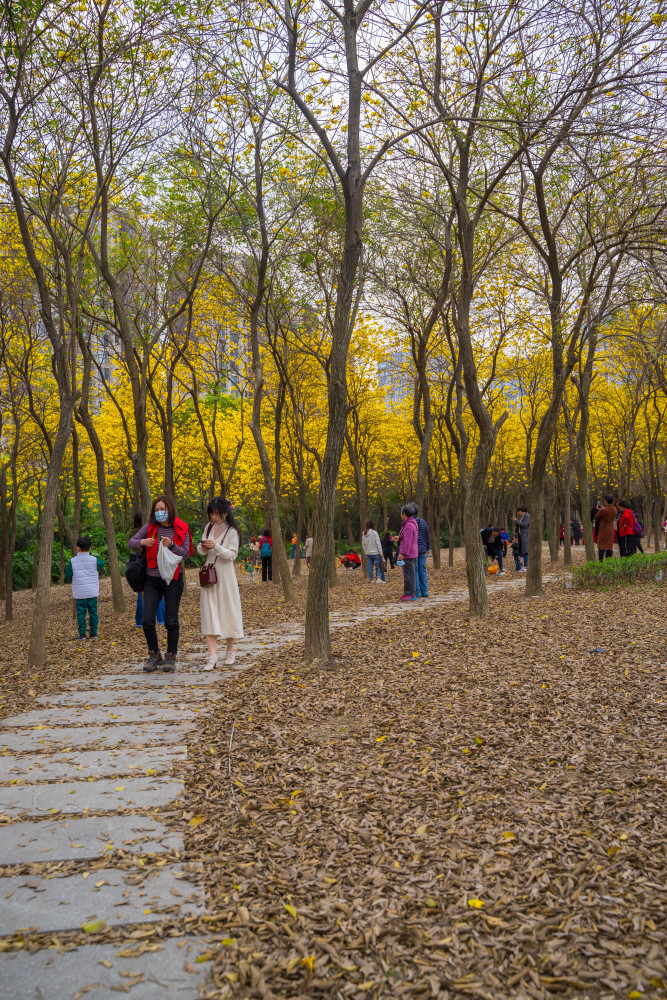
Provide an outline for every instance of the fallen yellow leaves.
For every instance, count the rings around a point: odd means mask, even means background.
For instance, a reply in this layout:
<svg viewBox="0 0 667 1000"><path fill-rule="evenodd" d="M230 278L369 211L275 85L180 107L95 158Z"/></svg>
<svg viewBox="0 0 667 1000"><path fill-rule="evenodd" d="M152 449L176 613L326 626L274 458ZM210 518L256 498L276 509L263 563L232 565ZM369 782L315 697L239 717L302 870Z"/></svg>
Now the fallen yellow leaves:
<svg viewBox="0 0 667 1000"><path fill-rule="evenodd" d="M206 821L206 817L203 815L197 815L190 820L188 824L191 827L196 827L200 825Z"/></svg>
<svg viewBox="0 0 667 1000"><path fill-rule="evenodd" d="M475 898L467 900L467 904L468 906L475 909L481 909L484 905L483 901Z"/></svg>
<svg viewBox="0 0 667 1000"><path fill-rule="evenodd" d="M101 920L92 921L82 924L81 929L86 933L95 933L105 929L107 923L106 919L99 919Z"/></svg>

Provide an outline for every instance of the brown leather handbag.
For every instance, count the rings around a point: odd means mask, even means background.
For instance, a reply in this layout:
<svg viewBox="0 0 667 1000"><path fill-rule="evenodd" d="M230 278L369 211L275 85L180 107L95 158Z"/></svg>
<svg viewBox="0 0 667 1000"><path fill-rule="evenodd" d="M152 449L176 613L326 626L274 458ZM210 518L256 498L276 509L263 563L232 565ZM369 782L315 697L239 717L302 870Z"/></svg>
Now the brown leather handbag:
<svg viewBox="0 0 667 1000"><path fill-rule="evenodd" d="M199 568L199 582L201 587L206 587L214 585L218 582L216 567L217 556L213 563L206 562ZM204 538L207 539L212 528L210 523ZM229 530L229 526L222 539L223 542Z"/></svg>

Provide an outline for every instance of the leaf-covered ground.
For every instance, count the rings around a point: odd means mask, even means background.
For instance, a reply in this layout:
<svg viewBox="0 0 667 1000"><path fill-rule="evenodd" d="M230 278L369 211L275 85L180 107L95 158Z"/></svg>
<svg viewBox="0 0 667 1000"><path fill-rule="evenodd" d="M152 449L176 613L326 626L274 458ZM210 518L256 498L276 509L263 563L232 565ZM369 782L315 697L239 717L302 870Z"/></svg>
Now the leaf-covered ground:
<svg viewBox="0 0 667 1000"><path fill-rule="evenodd" d="M464 603L410 605L401 616L376 619L337 632L335 670L304 668L299 646L263 656L221 685L222 697L189 745L185 809L165 818L186 832L186 855L146 859L147 871L169 860L203 862L209 913L184 924L176 913L154 927L103 931L86 939L113 942L129 938L152 950L166 936L197 932L216 955L209 998L484 997L491 1000L552 996L596 1000L667 997L665 879L665 589L642 588L583 595L553 584L542 599L526 599L511 575L490 581L491 617L483 623L468 620ZM18 711L71 677L94 676L144 656L143 636L132 616L113 617L107 581L100 602L101 638L95 646L70 641L76 631L69 588L54 588L48 628L48 663L41 672L25 670L32 595L16 594L16 620L2 629L0 712ZM297 580L297 606L285 606L278 587L243 586L242 599L247 630L274 628L304 618L305 582ZM398 570L385 587L368 584L358 573L343 573L331 595L331 609L344 615L397 599L402 590ZM197 588L188 588L181 615L183 649L201 649ZM69 948L83 942L81 931L2 942L2 948ZM431 592L460 592L465 576L461 566L431 576ZM47 866L49 875L104 866L104 860ZM132 872L135 860L119 856L116 863Z"/></svg>
<svg viewBox="0 0 667 1000"><path fill-rule="evenodd" d="M415 606L398 619L359 625L337 636L338 667L328 672L302 666L299 649L265 658L238 675L190 748L188 779L189 816L200 817L188 833L188 855L204 859L210 909L228 922L215 965L214 997L483 997L492 1000L557 996L595 1000L665 996L667 937L665 830L665 590L647 588L580 596L553 586L543 599L527 599L515 591L496 590L489 621L471 623L463 605Z"/></svg>

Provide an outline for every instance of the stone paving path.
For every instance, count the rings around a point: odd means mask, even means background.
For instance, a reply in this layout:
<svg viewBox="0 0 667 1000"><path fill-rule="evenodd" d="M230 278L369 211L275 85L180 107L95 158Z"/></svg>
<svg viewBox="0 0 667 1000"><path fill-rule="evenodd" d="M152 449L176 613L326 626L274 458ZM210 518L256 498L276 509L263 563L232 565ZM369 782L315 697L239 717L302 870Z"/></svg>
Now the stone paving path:
<svg viewBox="0 0 667 1000"><path fill-rule="evenodd" d="M117 674L65 683L62 692L37 699L42 708L3 719L0 731L0 866L21 866L0 879L0 938L23 933L57 934L82 929L82 925L103 920L110 929L160 922L168 909L171 922L204 912L205 903L196 865L169 863L156 867L162 853L183 851L182 835L170 824L170 813L181 809L182 781L171 773L174 765L186 757L188 734L195 729L198 713L207 711L219 694L211 690L212 683L233 673L203 673L204 653L184 653L176 673L145 675L138 664L124 664ZM142 951L135 938L119 944L88 944L67 953L52 949L0 951L0 996L19 1000L111 1000L121 992L130 992L135 1000L194 999L205 980L211 946L206 938L186 934L160 939ZM333 631L366 621L422 611L428 606L460 602L468 597L465 587L420 601L368 607L353 614L331 613ZM239 643L238 664L303 639L303 623L291 622L270 630L256 630ZM59 862L95 863L95 871L84 865L62 873ZM503 588L522 586L523 578L502 582ZM117 868L119 858L130 862L130 868Z"/></svg>

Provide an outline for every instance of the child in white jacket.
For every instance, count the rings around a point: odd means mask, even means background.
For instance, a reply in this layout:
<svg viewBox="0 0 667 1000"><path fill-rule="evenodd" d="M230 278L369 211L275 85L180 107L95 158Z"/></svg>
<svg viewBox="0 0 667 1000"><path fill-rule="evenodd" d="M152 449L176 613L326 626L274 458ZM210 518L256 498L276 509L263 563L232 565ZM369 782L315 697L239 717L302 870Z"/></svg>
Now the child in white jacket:
<svg viewBox="0 0 667 1000"><path fill-rule="evenodd" d="M87 636L87 624L89 621L89 632L91 640L96 640L98 631L98 612L97 608L99 592L99 573L105 568L102 560L90 554L91 539L87 537L80 537L77 541L77 555L72 558L67 566L65 575L66 581L72 583L72 595L75 600L79 635L79 640L85 640Z"/></svg>

